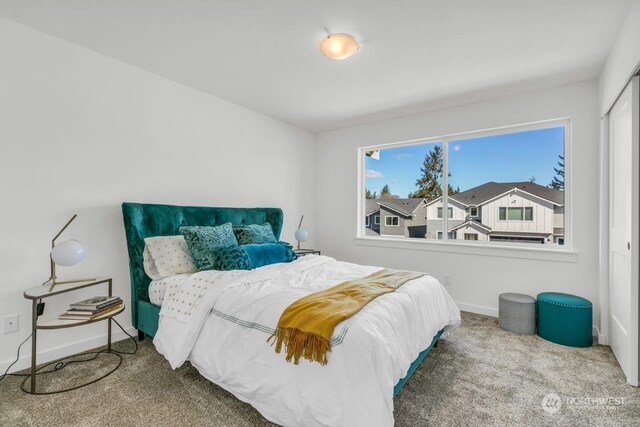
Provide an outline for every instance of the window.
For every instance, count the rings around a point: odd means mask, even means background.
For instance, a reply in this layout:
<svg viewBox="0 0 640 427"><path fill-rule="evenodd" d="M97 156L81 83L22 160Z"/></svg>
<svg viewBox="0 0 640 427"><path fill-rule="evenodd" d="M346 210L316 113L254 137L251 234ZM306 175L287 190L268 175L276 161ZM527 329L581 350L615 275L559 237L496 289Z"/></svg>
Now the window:
<svg viewBox="0 0 640 427"><path fill-rule="evenodd" d="M507 219L510 221L522 221L523 219L523 209L521 208L513 208L509 207L508 209L507 207Z"/></svg>
<svg viewBox="0 0 640 427"><path fill-rule="evenodd" d="M452 240L457 238L455 232L446 232L472 220L485 231L481 233L465 233L457 243L464 244L464 240L482 240L488 244L531 246L535 243L571 249L571 238L566 235L569 207L565 206L565 191L570 191L570 182L565 183L565 150L570 144L571 128L569 119L502 128L371 147L362 147L359 151L361 157L360 194L369 199L386 199L396 212L414 216L410 225L412 238ZM385 226L400 226L399 219L385 219ZM364 226L359 235L364 236Z"/></svg>
<svg viewBox="0 0 640 427"><path fill-rule="evenodd" d="M511 221L533 221L533 207L499 207L499 219L502 221L508 220Z"/></svg>
<svg viewBox="0 0 640 427"><path fill-rule="evenodd" d="M379 225L380 223L380 219L379 215L376 215L374 218L374 225Z"/></svg>
<svg viewBox="0 0 640 427"><path fill-rule="evenodd" d="M437 212L437 217L440 219L442 219L443 215L443 207L438 207ZM453 218L453 207L448 207L448 217L449 219Z"/></svg>
<svg viewBox="0 0 640 427"><path fill-rule="evenodd" d="M370 221L369 216L366 216L365 219L365 226L368 227L370 226Z"/></svg>
<svg viewBox="0 0 640 427"><path fill-rule="evenodd" d="M456 231L451 231L449 232L448 233L448 239L456 239ZM438 240L442 240L443 233L442 231L438 231L437 234L437 238Z"/></svg>
<svg viewBox="0 0 640 427"><path fill-rule="evenodd" d="M385 216L385 226L399 226L399 217L397 216Z"/></svg>
<svg viewBox="0 0 640 427"><path fill-rule="evenodd" d="M527 221L533 221L533 207L525 207L524 210L524 220Z"/></svg>

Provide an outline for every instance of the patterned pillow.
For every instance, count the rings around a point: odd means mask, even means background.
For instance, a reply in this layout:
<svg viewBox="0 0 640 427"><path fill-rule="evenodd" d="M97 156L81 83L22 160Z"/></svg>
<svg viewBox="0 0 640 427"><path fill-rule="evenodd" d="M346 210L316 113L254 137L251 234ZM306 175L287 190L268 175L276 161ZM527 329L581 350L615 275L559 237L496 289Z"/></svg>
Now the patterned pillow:
<svg viewBox="0 0 640 427"><path fill-rule="evenodd" d="M252 269L251 260L247 251L243 246L234 246L216 250L213 255L214 259L214 269L223 271L236 270L248 270Z"/></svg>
<svg viewBox="0 0 640 427"><path fill-rule="evenodd" d="M191 252L198 271L214 269L216 264L216 251L220 249L226 248L238 245L231 223L227 223L219 226L183 226L179 228L180 233L184 236Z"/></svg>
<svg viewBox="0 0 640 427"><path fill-rule="evenodd" d="M262 225L255 224L245 225L238 225L233 227L234 233L240 245L251 244L276 243L277 241L270 223L266 223Z"/></svg>
<svg viewBox="0 0 640 427"><path fill-rule="evenodd" d="M182 235L176 236L161 236L144 238L145 246L143 254L143 264L145 271L150 278L154 280L179 274L190 274L196 272L196 267L186 242Z"/></svg>

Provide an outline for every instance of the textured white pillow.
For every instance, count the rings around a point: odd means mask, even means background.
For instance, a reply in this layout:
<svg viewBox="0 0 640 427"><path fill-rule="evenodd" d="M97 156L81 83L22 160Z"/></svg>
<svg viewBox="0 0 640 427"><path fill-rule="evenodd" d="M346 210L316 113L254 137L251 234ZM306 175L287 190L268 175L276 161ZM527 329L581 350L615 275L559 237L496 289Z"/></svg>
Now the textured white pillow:
<svg viewBox="0 0 640 427"><path fill-rule="evenodd" d="M150 278L154 280L179 274L189 274L197 272L190 250L182 234L176 236L162 236L145 238L145 248L143 254L143 262L145 271Z"/></svg>

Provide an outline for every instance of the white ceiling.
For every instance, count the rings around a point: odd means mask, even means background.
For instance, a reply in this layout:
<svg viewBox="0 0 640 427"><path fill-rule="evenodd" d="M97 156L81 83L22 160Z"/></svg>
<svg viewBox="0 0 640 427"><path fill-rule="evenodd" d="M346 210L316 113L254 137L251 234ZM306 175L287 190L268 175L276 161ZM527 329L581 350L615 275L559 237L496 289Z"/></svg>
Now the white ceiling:
<svg viewBox="0 0 640 427"><path fill-rule="evenodd" d="M632 0L340 0L0 0L0 15L26 25L287 122L315 131L330 129L421 110L447 99L466 100L498 93L501 87L519 90L594 78L598 76ZM328 32L346 32L355 35L361 44L360 52L346 61L333 61L319 54L319 43Z"/></svg>

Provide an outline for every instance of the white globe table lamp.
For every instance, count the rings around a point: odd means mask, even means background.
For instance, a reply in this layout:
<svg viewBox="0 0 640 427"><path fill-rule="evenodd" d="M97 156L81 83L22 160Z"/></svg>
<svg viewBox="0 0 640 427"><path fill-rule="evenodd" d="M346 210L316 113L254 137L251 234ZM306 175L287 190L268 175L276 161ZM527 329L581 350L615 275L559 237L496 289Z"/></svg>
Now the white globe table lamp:
<svg viewBox="0 0 640 427"><path fill-rule="evenodd" d="M57 239L78 215L74 214L73 216L52 240L52 249L50 255L50 260L51 274L49 279L43 283L43 285L50 284L49 293L53 290L54 286L64 284L75 283L95 280L95 278L88 278L72 280L62 281L57 280L55 269L56 265L65 266L72 266L78 264L84 259L86 252L82 243L74 239L69 240L56 244Z"/></svg>
<svg viewBox="0 0 640 427"><path fill-rule="evenodd" d="M303 242L307 241L309 236L307 230L301 227L304 216L303 214L302 216L299 225L298 229L295 232L295 237L298 242L297 249L300 249L300 244Z"/></svg>
<svg viewBox="0 0 640 427"><path fill-rule="evenodd" d="M65 266L72 266L82 261L86 254L84 246L78 240L72 239L60 243L54 246L51 252L51 258L56 265Z"/></svg>

